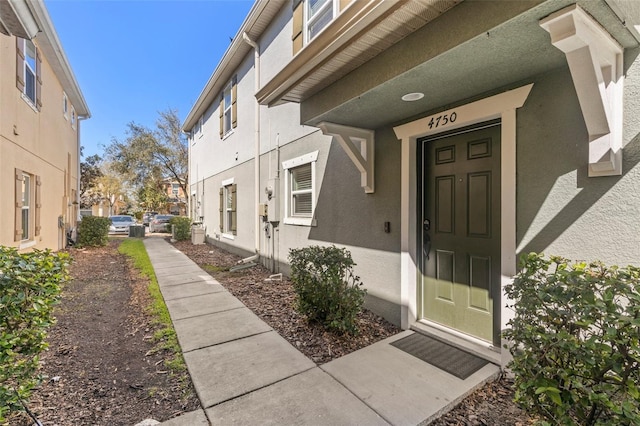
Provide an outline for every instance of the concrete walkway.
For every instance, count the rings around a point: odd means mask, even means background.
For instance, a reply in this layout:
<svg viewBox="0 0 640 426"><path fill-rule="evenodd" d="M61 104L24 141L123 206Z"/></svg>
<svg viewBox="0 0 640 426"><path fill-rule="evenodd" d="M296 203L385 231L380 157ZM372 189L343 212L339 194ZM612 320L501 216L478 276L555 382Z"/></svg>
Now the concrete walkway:
<svg viewBox="0 0 640 426"><path fill-rule="evenodd" d="M431 421L448 410L470 392L498 374L500 368L490 363L463 381L390 345L394 341L414 333L407 331L318 367L253 313L185 255L161 238L146 238L144 242L176 330L188 369L203 408L162 423L169 426L227 425L231 424L328 425L415 425Z"/></svg>

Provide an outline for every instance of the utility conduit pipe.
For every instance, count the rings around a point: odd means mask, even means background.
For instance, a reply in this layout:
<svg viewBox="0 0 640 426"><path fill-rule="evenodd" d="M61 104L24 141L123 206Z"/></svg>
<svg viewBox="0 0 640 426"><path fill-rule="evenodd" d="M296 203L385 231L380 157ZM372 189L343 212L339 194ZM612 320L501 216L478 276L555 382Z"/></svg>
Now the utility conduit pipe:
<svg viewBox="0 0 640 426"><path fill-rule="evenodd" d="M259 207L260 199L260 106L256 98L254 119L255 139L255 147L254 160L255 164L254 191L254 207L255 211L254 215L255 235L255 255L241 261L238 263L247 263L259 259L260 255L260 234L261 230L260 225ZM245 31L242 36L245 42L254 49L254 73L255 89L254 93L257 93L260 88L260 53L258 44L250 38Z"/></svg>

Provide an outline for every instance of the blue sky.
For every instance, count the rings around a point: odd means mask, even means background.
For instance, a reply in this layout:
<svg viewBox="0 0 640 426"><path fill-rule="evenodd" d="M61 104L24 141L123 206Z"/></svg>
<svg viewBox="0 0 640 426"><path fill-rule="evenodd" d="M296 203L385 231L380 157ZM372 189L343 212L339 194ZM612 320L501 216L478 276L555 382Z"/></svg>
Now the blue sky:
<svg viewBox="0 0 640 426"><path fill-rule="evenodd" d="M102 155L104 146L109 144L112 138L122 139L126 137L127 124L132 121L153 128L159 111L171 108L177 110L181 120L185 118L243 21L253 4L251 0L47 0L45 4L63 47L89 107L93 117L81 123L81 138L85 157L94 154Z"/></svg>

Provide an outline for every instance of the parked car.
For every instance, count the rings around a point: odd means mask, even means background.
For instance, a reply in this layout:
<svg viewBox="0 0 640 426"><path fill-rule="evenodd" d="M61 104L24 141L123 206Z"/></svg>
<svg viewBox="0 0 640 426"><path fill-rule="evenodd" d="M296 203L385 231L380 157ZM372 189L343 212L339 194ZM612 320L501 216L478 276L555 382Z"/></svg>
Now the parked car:
<svg viewBox="0 0 640 426"><path fill-rule="evenodd" d="M158 213L159 212L147 212L143 214L142 222L143 221L143 226L149 226L149 225L151 221Z"/></svg>
<svg viewBox="0 0 640 426"><path fill-rule="evenodd" d="M109 234L125 233L129 234L129 227L136 224L134 217L127 215L115 215L109 217L111 224L109 228Z"/></svg>
<svg viewBox="0 0 640 426"><path fill-rule="evenodd" d="M154 217L151 221L149 225L149 230L151 233L160 232L170 232L171 230L169 222L175 216L170 214L166 215L159 214Z"/></svg>

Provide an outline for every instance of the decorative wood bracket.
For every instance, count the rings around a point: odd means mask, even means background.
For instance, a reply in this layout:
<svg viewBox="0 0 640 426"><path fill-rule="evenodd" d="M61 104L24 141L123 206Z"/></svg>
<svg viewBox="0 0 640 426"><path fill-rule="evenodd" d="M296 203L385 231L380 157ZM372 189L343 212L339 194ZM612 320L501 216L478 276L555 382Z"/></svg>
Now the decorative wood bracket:
<svg viewBox="0 0 640 426"><path fill-rule="evenodd" d="M374 193L374 162L375 140L373 130L357 128L328 122L322 122L317 125L322 131L326 135L334 136L340 144L361 174L361 185L364 189L366 193Z"/></svg>
<svg viewBox="0 0 640 426"><path fill-rule="evenodd" d="M550 33L552 44L565 53L583 115L589 135L589 176L609 176L622 174L623 83L623 48L612 38L610 34L579 6L575 4L554 13L540 21L540 26Z"/></svg>

